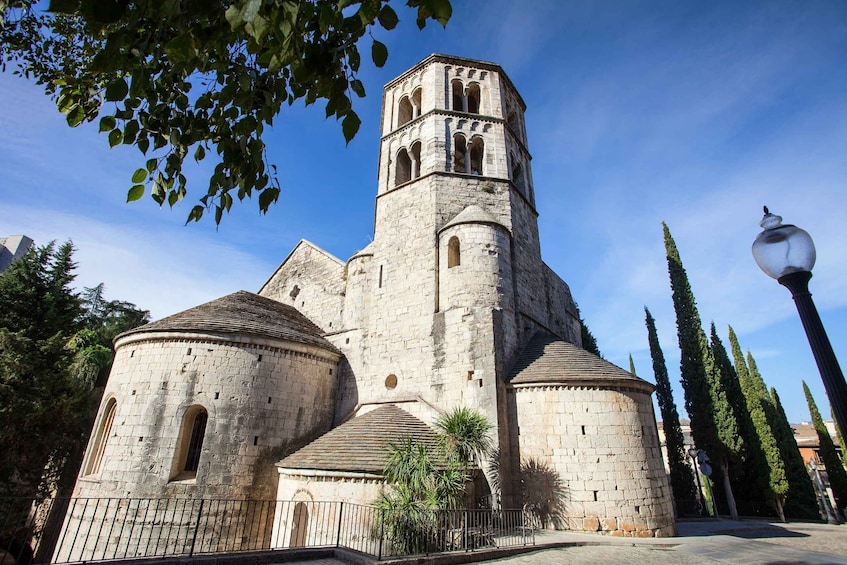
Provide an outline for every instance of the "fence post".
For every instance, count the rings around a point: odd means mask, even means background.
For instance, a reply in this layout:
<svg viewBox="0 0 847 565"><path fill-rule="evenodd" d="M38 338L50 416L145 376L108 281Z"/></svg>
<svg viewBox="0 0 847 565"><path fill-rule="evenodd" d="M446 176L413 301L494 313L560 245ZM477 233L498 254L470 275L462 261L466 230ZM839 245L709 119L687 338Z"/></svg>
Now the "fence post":
<svg viewBox="0 0 847 565"><path fill-rule="evenodd" d="M385 511L381 509L380 514L380 534L378 554L378 560L382 559L383 550L384 530L385 519L384 518Z"/></svg>
<svg viewBox="0 0 847 565"><path fill-rule="evenodd" d="M462 526L463 530L463 543L466 553L468 550L468 540L467 517L467 512L465 509L463 512Z"/></svg>
<svg viewBox="0 0 847 565"><path fill-rule="evenodd" d="M336 547L340 547L340 538L342 526L343 508L343 501L339 501L338 523L336 543Z"/></svg>
<svg viewBox="0 0 847 565"><path fill-rule="evenodd" d="M192 539L189 556L193 556L195 549L195 545L199 529L199 525L201 520L204 504L205 499L200 499L200 507L197 514L197 518L194 533Z"/></svg>

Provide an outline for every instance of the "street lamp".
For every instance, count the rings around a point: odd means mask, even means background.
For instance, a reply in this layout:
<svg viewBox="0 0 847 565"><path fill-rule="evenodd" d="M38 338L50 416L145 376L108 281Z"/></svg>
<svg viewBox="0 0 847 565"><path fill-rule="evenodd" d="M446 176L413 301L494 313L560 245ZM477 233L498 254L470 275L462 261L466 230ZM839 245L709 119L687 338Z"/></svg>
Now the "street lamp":
<svg viewBox="0 0 847 565"><path fill-rule="evenodd" d="M763 230L757 237L752 246L753 256L760 268L767 274L789 289L794 300L831 404L834 419L841 430L847 429L847 385L808 288L808 283L812 276L811 270L815 263L816 255L814 244L808 233L792 224L783 225L781 216L772 214L764 206L764 216L760 223Z"/></svg>

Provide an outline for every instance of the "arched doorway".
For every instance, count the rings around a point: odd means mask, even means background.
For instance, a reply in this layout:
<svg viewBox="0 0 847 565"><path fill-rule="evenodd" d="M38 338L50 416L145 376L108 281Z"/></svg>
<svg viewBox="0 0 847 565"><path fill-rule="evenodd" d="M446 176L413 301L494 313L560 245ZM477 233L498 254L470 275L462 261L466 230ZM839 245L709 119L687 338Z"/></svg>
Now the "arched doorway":
<svg viewBox="0 0 847 565"><path fill-rule="evenodd" d="M305 547L307 539L309 515L307 506L305 502L297 502L294 508L292 526L290 538L289 547Z"/></svg>

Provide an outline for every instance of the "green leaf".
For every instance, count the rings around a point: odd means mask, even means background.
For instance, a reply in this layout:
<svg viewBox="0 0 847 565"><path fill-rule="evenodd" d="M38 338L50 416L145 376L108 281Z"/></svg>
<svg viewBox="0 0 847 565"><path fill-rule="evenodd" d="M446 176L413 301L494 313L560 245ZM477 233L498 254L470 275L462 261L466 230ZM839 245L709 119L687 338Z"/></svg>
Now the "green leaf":
<svg viewBox="0 0 847 565"><path fill-rule="evenodd" d="M187 224L192 221L199 222L202 217L204 212L204 208L199 205L195 205L190 212L186 221L186 225Z"/></svg>
<svg viewBox="0 0 847 565"><path fill-rule="evenodd" d="M233 31L240 27L243 23L243 20L241 16L241 10L236 4L232 4L227 9L225 13L225 17ZM191 216L189 216L189 221L191 220ZM202 216L202 210L200 215Z"/></svg>
<svg viewBox="0 0 847 565"><path fill-rule="evenodd" d="M106 88L105 95L106 101L119 101L124 99L128 93L128 86L126 82L122 77L112 82Z"/></svg>
<svg viewBox="0 0 847 565"><path fill-rule="evenodd" d="M110 132L108 138L110 146L111 148L121 143L123 136L121 130L116 128Z"/></svg>
<svg viewBox="0 0 847 565"><path fill-rule="evenodd" d="M280 192L279 188L273 187L264 189L259 196L259 207L262 212L265 213L267 212L271 204L275 203L278 199Z"/></svg>
<svg viewBox="0 0 847 565"><path fill-rule="evenodd" d="M391 30L395 28L399 22L399 19L395 11L387 3L381 9L377 17L379 22L385 30Z"/></svg>
<svg viewBox="0 0 847 565"><path fill-rule="evenodd" d="M146 155L146 153L149 148L150 143L149 138L145 137L137 138L136 144L139 149L142 153Z"/></svg>
<svg viewBox="0 0 847 565"><path fill-rule="evenodd" d="M342 123L342 130L348 145L358 131L361 124L361 122L356 113L351 110L344 119Z"/></svg>
<svg viewBox="0 0 847 565"><path fill-rule="evenodd" d="M70 112L66 116L66 121L70 127L75 127L82 123L85 117L85 110L79 105L72 108Z"/></svg>
<svg viewBox="0 0 847 565"><path fill-rule="evenodd" d="M132 144L135 142L138 132L140 128L139 123L135 120L131 120L126 123L123 136L123 144Z"/></svg>
<svg viewBox="0 0 847 565"><path fill-rule="evenodd" d="M156 170L158 164L158 160L156 158L152 158L146 161L146 168L147 172L151 173L155 170Z"/></svg>
<svg viewBox="0 0 847 565"><path fill-rule="evenodd" d="M133 174L131 179L133 183L139 184L144 182L148 175L148 171L143 168L138 168Z"/></svg>
<svg viewBox="0 0 847 565"><path fill-rule="evenodd" d="M204 159L205 155L205 150L203 146L204 145L198 145L195 151L194 156L195 161L198 162Z"/></svg>
<svg viewBox="0 0 847 565"><path fill-rule="evenodd" d="M115 128L116 122L114 116L105 116L100 120L99 131L102 132L110 131Z"/></svg>
<svg viewBox="0 0 847 565"><path fill-rule="evenodd" d="M388 51L386 45L374 39L372 47L372 59L375 65L380 68L384 66L386 62L388 55Z"/></svg>
<svg viewBox="0 0 847 565"><path fill-rule="evenodd" d="M137 184L132 186L128 192L127 199L127 203L139 200L143 195L145 191L145 186L142 184Z"/></svg>
<svg viewBox="0 0 847 565"><path fill-rule="evenodd" d="M365 94L365 89L363 84L359 79L355 79L349 83L353 91L360 97L365 97L366 93Z"/></svg>
<svg viewBox="0 0 847 565"><path fill-rule="evenodd" d="M381 4L381 0L362 0L358 13L361 21L365 26L371 24L377 16Z"/></svg>
<svg viewBox="0 0 847 565"><path fill-rule="evenodd" d="M169 60L174 63L183 63L191 59L196 56L197 52L193 36L189 33L183 33L178 36L164 45L164 50Z"/></svg>

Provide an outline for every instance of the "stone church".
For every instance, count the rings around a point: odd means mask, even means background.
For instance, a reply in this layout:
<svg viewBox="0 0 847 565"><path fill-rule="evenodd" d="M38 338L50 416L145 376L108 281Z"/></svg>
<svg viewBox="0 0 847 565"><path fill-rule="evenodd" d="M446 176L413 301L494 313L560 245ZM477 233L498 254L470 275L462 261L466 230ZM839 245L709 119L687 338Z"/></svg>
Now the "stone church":
<svg viewBox="0 0 847 565"><path fill-rule="evenodd" d="M506 74L497 64L433 54L384 86L373 243L344 261L304 239L295 247L257 293L241 291L132 330L117 338L115 360L74 495L81 497L166 497L371 502L384 484L380 476L387 442L426 433L438 415L459 406L472 407L490 418L499 455L499 504L508 509L526 506L527 474L542 470L554 479L560 512L548 526L625 535L666 536L675 534L670 492L660 452L649 383L581 349L578 315L568 285L542 261L523 100Z"/></svg>

